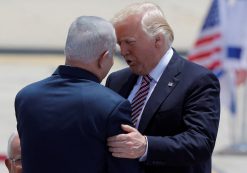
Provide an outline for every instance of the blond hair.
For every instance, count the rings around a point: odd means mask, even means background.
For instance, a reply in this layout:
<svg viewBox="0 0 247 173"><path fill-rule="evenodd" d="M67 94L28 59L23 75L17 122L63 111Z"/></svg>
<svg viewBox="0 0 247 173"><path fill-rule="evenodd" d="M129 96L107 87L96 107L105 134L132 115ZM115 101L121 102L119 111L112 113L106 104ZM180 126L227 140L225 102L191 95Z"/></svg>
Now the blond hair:
<svg viewBox="0 0 247 173"><path fill-rule="evenodd" d="M148 35L153 36L158 35L156 34L162 33L169 47L172 43L174 39L173 31L172 30L165 18L163 12L159 6L153 3L145 2L142 3L135 3L128 6L115 15L112 20L113 25L115 25L121 22L127 18L127 17L132 16L138 15L141 16L141 22L142 28Z"/></svg>

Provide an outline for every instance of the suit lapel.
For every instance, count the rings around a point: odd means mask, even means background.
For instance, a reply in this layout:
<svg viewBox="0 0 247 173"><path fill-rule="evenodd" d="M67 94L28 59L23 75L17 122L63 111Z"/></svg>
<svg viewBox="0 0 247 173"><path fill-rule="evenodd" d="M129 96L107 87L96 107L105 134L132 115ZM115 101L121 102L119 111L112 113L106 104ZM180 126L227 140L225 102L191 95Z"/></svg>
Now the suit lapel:
<svg viewBox="0 0 247 173"><path fill-rule="evenodd" d="M178 83L180 79L180 76L182 65L183 64L181 58L177 55L175 51L174 50L174 54L167 67L163 73L155 88L146 105L143 111L143 112L139 125L138 130L142 133L144 132L149 122L159 107L166 99L169 95L174 89Z"/></svg>
<svg viewBox="0 0 247 173"><path fill-rule="evenodd" d="M119 94L123 97L127 99L137 80L138 77L139 76L131 73L126 79L127 79L123 84L120 90L119 89Z"/></svg>

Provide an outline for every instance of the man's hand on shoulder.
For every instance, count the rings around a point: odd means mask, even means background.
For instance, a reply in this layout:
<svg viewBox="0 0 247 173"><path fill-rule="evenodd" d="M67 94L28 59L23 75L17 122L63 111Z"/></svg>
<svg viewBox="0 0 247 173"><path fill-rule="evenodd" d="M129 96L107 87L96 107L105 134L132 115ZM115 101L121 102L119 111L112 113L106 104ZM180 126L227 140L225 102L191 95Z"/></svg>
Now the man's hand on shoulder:
<svg viewBox="0 0 247 173"><path fill-rule="evenodd" d="M128 133L124 134L121 134L107 138L107 144L109 147L109 151L113 153L111 154L115 157L123 158L127 158L134 159L142 157L144 154L145 153L147 144L145 136L144 136L136 129L128 125L121 125L121 128L126 132Z"/></svg>

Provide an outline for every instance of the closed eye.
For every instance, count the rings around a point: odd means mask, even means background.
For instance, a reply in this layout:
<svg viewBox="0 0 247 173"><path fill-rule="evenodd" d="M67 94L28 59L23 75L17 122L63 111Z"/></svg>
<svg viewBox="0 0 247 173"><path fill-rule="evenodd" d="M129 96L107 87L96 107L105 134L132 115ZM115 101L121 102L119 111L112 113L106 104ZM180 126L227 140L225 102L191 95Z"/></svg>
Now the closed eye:
<svg viewBox="0 0 247 173"><path fill-rule="evenodd" d="M126 40L126 44L131 45L135 44L137 42L134 40Z"/></svg>
<svg viewBox="0 0 247 173"><path fill-rule="evenodd" d="M126 45L134 45L136 42L136 40L126 39L127 40L122 40L117 42L117 43L120 47L123 43Z"/></svg>

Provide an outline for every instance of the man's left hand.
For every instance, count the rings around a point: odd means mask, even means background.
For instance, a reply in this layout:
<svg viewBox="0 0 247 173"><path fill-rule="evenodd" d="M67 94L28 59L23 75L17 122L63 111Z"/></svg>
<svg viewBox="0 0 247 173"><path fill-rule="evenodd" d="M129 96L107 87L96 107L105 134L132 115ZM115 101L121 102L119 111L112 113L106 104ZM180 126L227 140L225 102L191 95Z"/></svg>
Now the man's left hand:
<svg viewBox="0 0 247 173"><path fill-rule="evenodd" d="M147 143L145 138L143 135L142 136L138 130L128 125L121 125L121 128L128 134L121 134L107 138L107 144L109 147L109 151L113 153L111 154L115 157L124 158L128 158L132 159L139 158L145 154Z"/></svg>

